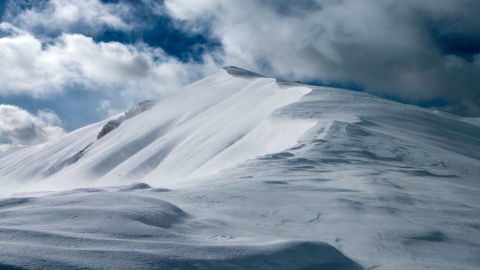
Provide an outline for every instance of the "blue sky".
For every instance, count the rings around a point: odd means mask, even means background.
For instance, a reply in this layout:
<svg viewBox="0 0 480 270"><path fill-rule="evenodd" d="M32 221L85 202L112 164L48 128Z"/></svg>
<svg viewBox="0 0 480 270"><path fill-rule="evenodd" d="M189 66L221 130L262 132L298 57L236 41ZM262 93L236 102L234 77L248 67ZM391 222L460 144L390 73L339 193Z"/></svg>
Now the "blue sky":
<svg viewBox="0 0 480 270"><path fill-rule="evenodd" d="M158 98L184 85L213 73L224 65L234 65L269 76L309 83L343 87L367 92L408 103L433 107L464 116L480 116L480 2L475 0L407 0L403 1L337 0L247 0L243 1L223 0L103 0L35 0L2 0L0 4L1 23L0 28L0 112L0 145L19 145L35 143L59 136L64 133L119 113L141 100Z"/></svg>

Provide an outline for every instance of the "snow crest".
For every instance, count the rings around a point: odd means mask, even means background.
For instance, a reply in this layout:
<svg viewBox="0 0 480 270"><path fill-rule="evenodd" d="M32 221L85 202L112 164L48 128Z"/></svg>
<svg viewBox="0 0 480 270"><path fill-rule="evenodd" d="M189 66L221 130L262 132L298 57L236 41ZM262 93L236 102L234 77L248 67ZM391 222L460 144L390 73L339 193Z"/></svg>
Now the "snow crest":
<svg viewBox="0 0 480 270"><path fill-rule="evenodd" d="M297 141L307 130L315 125L316 121L304 119L290 119L285 116L274 116L274 111L297 101L312 90L304 86L280 87L274 79L265 77L234 67L227 67L214 75L190 85L158 101L146 101L139 104L118 118L94 125L84 132L80 130L67 135L63 138L43 145L22 149L0 159L0 174L18 184L18 178L23 182L34 181L40 185L52 186L52 182L60 188L80 187L91 183L102 184L130 183L141 181L156 184L168 182L172 184L178 181L209 175L249 159L283 150L296 145Z"/></svg>

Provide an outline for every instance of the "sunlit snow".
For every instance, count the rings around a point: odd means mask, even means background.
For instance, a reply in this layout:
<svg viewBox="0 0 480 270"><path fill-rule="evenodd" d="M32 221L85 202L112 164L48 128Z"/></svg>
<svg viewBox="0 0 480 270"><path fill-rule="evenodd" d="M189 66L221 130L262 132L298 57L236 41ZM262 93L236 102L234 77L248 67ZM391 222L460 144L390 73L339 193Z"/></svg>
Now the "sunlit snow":
<svg viewBox="0 0 480 270"><path fill-rule="evenodd" d="M157 101L153 107L122 121L119 126L98 139L98 134L110 119L78 130L45 144L9 150L0 153L0 179L2 187L0 205L0 268L55 269L77 268L218 269L477 269L480 265L480 129L476 121L389 101L365 93L280 81L233 67L229 67Z"/></svg>

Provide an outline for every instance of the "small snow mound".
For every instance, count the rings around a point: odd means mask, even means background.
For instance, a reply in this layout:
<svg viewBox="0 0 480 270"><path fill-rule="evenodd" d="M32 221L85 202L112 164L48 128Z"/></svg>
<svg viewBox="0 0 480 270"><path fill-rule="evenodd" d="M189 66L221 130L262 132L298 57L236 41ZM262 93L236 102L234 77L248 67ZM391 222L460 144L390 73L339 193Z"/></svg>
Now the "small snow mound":
<svg viewBox="0 0 480 270"><path fill-rule="evenodd" d="M175 205L164 201L161 202L163 203L158 205L162 208L143 209L132 213L127 217L133 221L137 221L144 224L144 225L167 229L171 228L174 225L183 222L183 220L189 217L189 215L181 209Z"/></svg>
<svg viewBox="0 0 480 270"><path fill-rule="evenodd" d="M247 78L263 78L265 77L261 75L250 71L246 70L233 66L229 66L222 68L229 74L236 77Z"/></svg>
<svg viewBox="0 0 480 270"><path fill-rule="evenodd" d="M168 192L172 190L165 188L153 188L155 189L151 189L150 192Z"/></svg>
<svg viewBox="0 0 480 270"><path fill-rule="evenodd" d="M183 223L186 219L191 218L189 214L176 205L165 200L140 196L131 193L115 192L108 192L75 192L49 195L43 197L39 197L34 200L18 198L13 198L3 202L4 207L0 209L2 216L0 224L13 235L20 236L24 233L25 228L19 228L17 224L29 224L38 228L43 228L32 233L30 239L41 239L46 234L53 234L48 241L67 243L70 239L63 239L61 235L79 234L80 239L83 232L93 232L98 235L123 238L146 237L162 237L171 233L166 231L158 231L158 228L169 229L178 224ZM13 207L16 211L10 211Z"/></svg>
<svg viewBox="0 0 480 270"><path fill-rule="evenodd" d="M346 269L363 269L361 266L347 257L334 247L326 243L321 242L299 241L292 241L279 245L276 251L272 253L267 252L267 254L256 254L245 258L246 269L255 269L255 266L260 266L256 269Z"/></svg>
<svg viewBox="0 0 480 270"><path fill-rule="evenodd" d="M344 255L338 250L332 246L323 242L291 241L280 243L275 243L259 245L233 246L202 247L203 255L207 254L209 258L193 258L189 259L171 258L162 261L167 269L274 269L332 269L355 270L363 269L360 265ZM193 250L192 255L198 255L198 250Z"/></svg>
<svg viewBox="0 0 480 270"><path fill-rule="evenodd" d="M143 189L149 189L152 187L145 183L138 182L129 185L125 188L120 189L119 191L131 191Z"/></svg>

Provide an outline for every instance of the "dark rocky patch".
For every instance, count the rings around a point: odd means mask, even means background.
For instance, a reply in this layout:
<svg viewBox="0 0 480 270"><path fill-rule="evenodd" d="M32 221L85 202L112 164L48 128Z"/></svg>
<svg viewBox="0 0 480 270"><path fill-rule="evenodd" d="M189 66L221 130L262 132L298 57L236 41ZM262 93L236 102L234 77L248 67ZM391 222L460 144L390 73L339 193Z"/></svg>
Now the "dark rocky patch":
<svg viewBox="0 0 480 270"><path fill-rule="evenodd" d="M97 136L97 139L100 139L112 131L120 126L124 121L132 118L138 115L143 112L151 109L157 102L156 100L146 100L137 104L133 107L127 111L123 115L116 119L108 121L102 128L102 129Z"/></svg>

